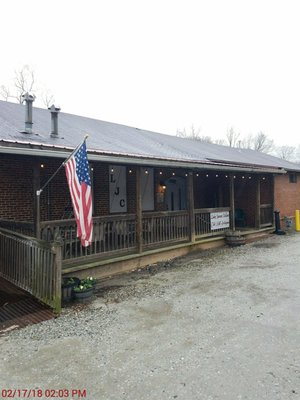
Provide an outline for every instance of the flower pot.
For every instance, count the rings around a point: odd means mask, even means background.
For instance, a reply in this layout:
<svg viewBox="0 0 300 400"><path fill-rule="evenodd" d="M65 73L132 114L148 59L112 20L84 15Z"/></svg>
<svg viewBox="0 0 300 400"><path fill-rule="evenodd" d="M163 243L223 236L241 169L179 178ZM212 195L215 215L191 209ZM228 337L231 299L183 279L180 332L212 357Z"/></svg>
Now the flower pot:
<svg viewBox="0 0 300 400"><path fill-rule="evenodd" d="M232 232L230 232L226 233L225 239L227 244L232 247L236 247L242 245L244 245L246 241L245 242L245 237L240 235L240 233L236 231Z"/></svg>
<svg viewBox="0 0 300 400"><path fill-rule="evenodd" d="M74 277L70 278L66 277L62 279L62 284L61 289L62 287L62 300L64 301L68 301L72 300L73 296L73 288L79 284L80 280L79 278ZM73 282L69 282L72 278Z"/></svg>
<svg viewBox="0 0 300 400"><path fill-rule="evenodd" d="M94 287L92 287L87 289L79 291L74 291L74 298L77 299L83 300L89 298L93 295L94 291Z"/></svg>

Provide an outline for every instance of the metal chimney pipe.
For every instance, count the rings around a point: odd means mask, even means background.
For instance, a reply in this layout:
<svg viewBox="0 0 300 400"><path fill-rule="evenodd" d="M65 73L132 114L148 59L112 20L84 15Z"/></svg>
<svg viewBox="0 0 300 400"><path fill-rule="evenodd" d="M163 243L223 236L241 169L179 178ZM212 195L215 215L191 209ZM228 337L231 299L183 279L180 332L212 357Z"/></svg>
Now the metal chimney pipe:
<svg viewBox="0 0 300 400"><path fill-rule="evenodd" d="M26 102L25 119L25 129L24 133L28 133L28 134L32 133L32 127L33 123L32 114L33 105L32 104L35 99L35 96L28 93L28 92L23 95L22 94L23 103L24 101Z"/></svg>
<svg viewBox="0 0 300 400"><path fill-rule="evenodd" d="M54 103L52 106L48 108L50 110L51 114L51 131L50 136L53 137L58 137L58 113L60 112L60 108L59 107L55 107Z"/></svg>

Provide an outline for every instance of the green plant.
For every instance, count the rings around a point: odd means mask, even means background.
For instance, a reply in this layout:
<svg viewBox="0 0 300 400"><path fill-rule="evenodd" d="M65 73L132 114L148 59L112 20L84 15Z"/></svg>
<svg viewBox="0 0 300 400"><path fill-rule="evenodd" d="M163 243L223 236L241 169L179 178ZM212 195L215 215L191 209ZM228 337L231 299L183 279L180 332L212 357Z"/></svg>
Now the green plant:
<svg viewBox="0 0 300 400"><path fill-rule="evenodd" d="M80 292L85 291L89 289L93 288L96 283L96 279L90 276L84 279L80 280L79 284L73 288L74 292Z"/></svg>

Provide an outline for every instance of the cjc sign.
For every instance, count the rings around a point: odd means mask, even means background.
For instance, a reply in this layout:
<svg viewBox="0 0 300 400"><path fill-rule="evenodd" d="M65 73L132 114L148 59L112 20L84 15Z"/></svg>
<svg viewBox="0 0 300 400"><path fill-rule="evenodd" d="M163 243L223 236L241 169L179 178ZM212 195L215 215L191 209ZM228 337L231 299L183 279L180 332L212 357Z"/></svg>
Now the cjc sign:
<svg viewBox="0 0 300 400"><path fill-rule="evenodd" d="M110 213L127 212L127 202L126 179L126 167L122 166L110 165L109 168L109 183L110 205Z"/></svg>

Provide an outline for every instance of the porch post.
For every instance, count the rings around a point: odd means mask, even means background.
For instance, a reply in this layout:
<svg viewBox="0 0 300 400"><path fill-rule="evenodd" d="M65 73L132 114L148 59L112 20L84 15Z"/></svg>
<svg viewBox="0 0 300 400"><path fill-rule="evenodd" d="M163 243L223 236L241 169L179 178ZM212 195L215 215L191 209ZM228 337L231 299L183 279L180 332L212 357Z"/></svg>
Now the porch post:
<svg viewBox="0 0 300 400"><path fill-rule="evenodd" d="M34 229L34 233L36 238L40 239L40 195L37 195L37 192L40 188L40 165L37 161L34 165L33 170L33 211Z"/></svg>
<svg viewBox="0 0 300 400"><path fill-rule="evenodd" d="M229 179L230 191L229 189L230 195L230 200L231 218L231 228L234 232L235 230L235 209L234 192L234 175L232 174L230 174Z"/></svg>
<svg viewBox="0 0 300 400"><path fill-rule="evenodd" d="M260 203L260 177L258 174L256 184L256 205L255 222L255 226L258 230L260 227L260 218L261 214Z"/></svg>
<svg viewBox="0 0 300 400"><path fill-rule="evenodd" d="M142 203L141 182L141 168L139 165L136 169L136 235L137 249L139 254L141 254L143 250L143 239L142 218Z"/></svg>
<svg viewBox="0 0 300 400"><path fill-rule="evenodd" d="M195 242L195 218L194 201L194 197L193 176L193 172L189 172L187 181L188 185L188 196L187 201L188 205L189 223L189 238L190 242Z"/></svg>

